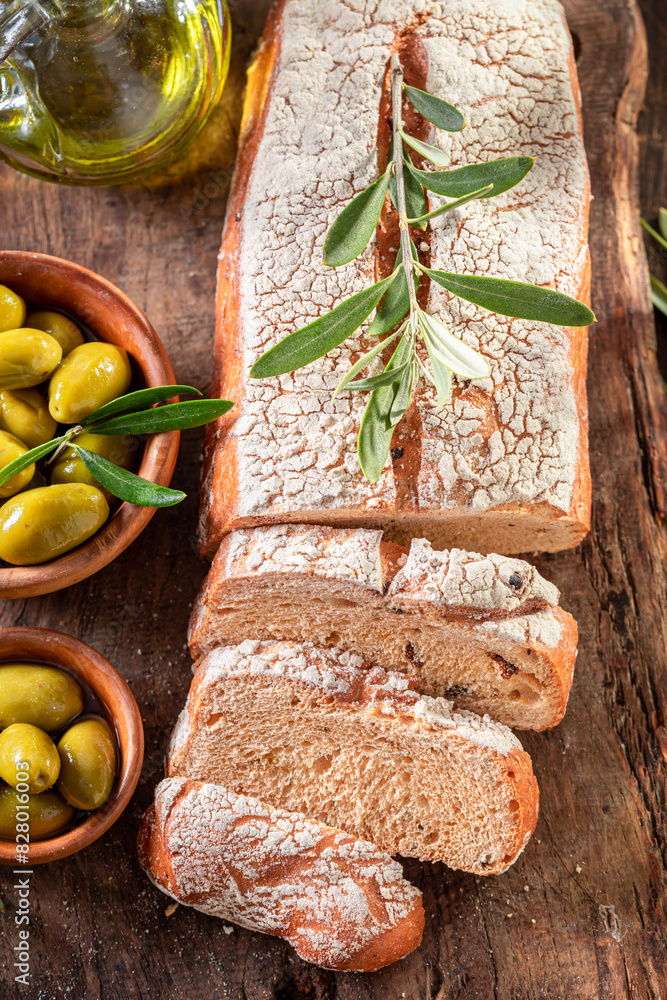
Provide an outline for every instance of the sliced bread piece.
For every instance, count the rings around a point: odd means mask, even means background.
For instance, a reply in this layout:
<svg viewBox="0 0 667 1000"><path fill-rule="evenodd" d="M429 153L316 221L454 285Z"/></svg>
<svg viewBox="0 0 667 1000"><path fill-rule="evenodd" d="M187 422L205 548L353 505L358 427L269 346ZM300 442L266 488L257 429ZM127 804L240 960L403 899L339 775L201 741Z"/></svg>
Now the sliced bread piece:
<svg viewBox="0 0 667 1000"><path fill-rule="evenodd" d="M218 782L240 794L254 795L278 807L298 811L376 845L389 853L441 861L453 867L480 874L495 874L509 867L526 844L537 820L539 794L530 759L508 728L468 712L454 713L449 702L415 694L407 677L379 669L362 670L360 657L297 643L248 640L237 646L219 647L206 657L195 674L185 708L175 728L168 753L168 774Z"/></svg>
<svg viewBox="0 0 667 1000"><path fill-rule="evenodd" d="M542 730L558 724L564 714L571 685L577 647L577 627L573 617L558 607L559 591L524 560L497 555L482 555L458 549L435 551L425 539L412 540L410 551L382 540L381 531L308 525L278 525L233 531L223 540L194 608L190 625L190 648L195 661L218 645L239 643L248 638L305 641L360 653L366 663L416 674L422 693L453 699L457 706L490 716L515 728Z"/></svg>
<svg viewBox="0 0 667 1000"><path fill-rule="evenodd" d="M139 861L154 884L179 902L254 930L285 938L303 959L329 969L373 971L404 957L420 944L425 920L420 891L403 878L401 866L375 847L299 814L268 806L254 798L236 794L219 785L169 777L156 787L154 803L144 816L138 838Z"/></svg>

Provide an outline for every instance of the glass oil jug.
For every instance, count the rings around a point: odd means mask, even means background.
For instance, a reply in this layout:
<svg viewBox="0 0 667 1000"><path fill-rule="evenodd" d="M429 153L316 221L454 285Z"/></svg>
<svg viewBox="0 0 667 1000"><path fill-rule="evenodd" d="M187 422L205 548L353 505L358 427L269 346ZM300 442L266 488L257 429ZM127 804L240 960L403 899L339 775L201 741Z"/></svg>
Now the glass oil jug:
<svg viewBox="0 0 667 1000"><path fill-rule="evenodd" d="M201 128L221 94L229 64L230 46L230 20L225 0L10 0L9 4L0 0L0 156L18 169L41 178L68 184L110 184L130 181L180 155Z"/></svg>

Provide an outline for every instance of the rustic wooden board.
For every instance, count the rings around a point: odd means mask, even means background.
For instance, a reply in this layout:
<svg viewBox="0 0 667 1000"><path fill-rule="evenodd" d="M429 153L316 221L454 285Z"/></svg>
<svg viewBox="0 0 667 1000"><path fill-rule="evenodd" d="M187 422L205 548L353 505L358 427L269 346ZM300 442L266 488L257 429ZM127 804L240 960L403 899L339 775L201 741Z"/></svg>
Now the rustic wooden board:
<svg viewBox="0 0 667 1000"><path fill-rule="evenodd" d="M665 787L667 775L666 694L667 547L664 530L667 415L655 360L653 323L637 219L637 142L634 130L646 73L645 39L634 0L565 0L577 44L594 196L592 209L593 299L598 318L590 349L591 453L594 487L593 530L579 550L538 559L540 569L558 584L581 629L580 659L567 719L552 733L525 735L542 788L542 811L535 838L509 874L483 879L411 861L406 870L426 894L427 926L423 947L400 964L374 975L330 974L305 965L280 941L234 929L182 907L167 917L168 900L148 883L138 868L133 847L140 816L159 777L166 738L186 695L190 676L184 637L189 609L204 572L194 550L200 434L186 434L174 483L190 492L187 503L156 515L147 531L120 560L91 580L58 595L3 604L0 623L62 628L93 644L122 670L138 698L146 725L146 762L134 803L107 836L82 854L35 871L32 896L32 988L12 987L15 895L9 872L0 870L1 996L125 1000L131 998L257 1000L478 1000L661 999L667 991ZM85 264L116 282L149 314L165 342L179 380L205 387L210 379L215 268L239 116L244 64L260 28L265 2L246 0L235 5L235 57L225 102L187 160L161 179L136 188L61 189L0 169L0 208L4 246L51 252ZM654 171L667 147L655 134L655 117L651 137ZM667 99L664 73L654 99L656 109ZM642 0L657 19L663 0Z"/></svg>

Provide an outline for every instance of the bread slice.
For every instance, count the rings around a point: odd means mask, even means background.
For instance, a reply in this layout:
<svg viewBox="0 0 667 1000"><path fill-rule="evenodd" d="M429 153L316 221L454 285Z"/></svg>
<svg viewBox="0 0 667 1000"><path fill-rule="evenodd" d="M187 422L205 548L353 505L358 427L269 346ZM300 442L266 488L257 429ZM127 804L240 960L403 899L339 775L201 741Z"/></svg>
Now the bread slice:
<svg viewBox="0 0 667 1000"><path fill-rule="evenodd" d="M519 559L454 550L434 551L425 539L413 540L409 551L383 540L379 531L305 525L280 525L233 531L223 540L192 613L189 644L195 661L218 645L241 643L246 638L294 640L359 652L367 664L416 674L422 693L452 699L457 706L490 716L511 727L540 730L556 725L565 713L578 644L575 619L558 607L559 591L527 563Z"/></svg>
<svg viewBox="0 0 667 1000"><path fill-rule="evenodd" d="M240 143L219 260L215 368L212 394L235 400L235 407L207 430L200 530L202 552L211 559L225 533L236 528L287 521L387 529L394 542L425 536L438 548L461 547L486 552L554 551L576 545L588 530L590 514L586 387L587 332L494 315L422 280L421 303L489 361L491 377L470 383L455 378L451 402L439 409L433 387L420 378L412 406L397 429L385 469L375 485L363 479L355 444L367 396L363 393L332 393L349 364L371 348L366 323L338 348L296 373L256 381L248 377L249 368L265 350L392 270L399 241L396 215L388 201L376 235L359 259L337 269L322 266L325 233L344 205L384 171L389 140L388 62L397 50L406 69L406 81L460 107L469 126L458 133L442 133L404 108L410 132L445 149L455 167L515 154L536 155L534 168L518 186L492 199L474 201L432 221L426 231L413 233L422 263L436 269L532 282L586 299L590 275L587 235L590 194L575 62L561 3L556 0L438 0L356 0L342 9L338 0L279 0L270 16L257 59L249 73ZM442 201L432 194L431 209Z"/></svg>
<svg viewBox="0 0 667 1000"><path fill-rule="evenodd" d="M281 808L297 811L376 845L388 853L446 862L449 866L480 874L494 874L506 869L516 858L533 832L538 812L538 790L530 759L509 729L468 712L454 713L449 702L415 694L407 677L375 668L370 672L360 669L361 657L289 642L249 641L216 649L203 660L195 675L185 708L174 730L168 756L168 774L220 783L237 793L256 796Z"/></svg>
<svg viewBox="0 0 667 1000"><path fill-rule="evenodd" d="M177 901L250 929L285 938L303 959L327 969L373 971L402 958L420 944L425 923L420 891L403 878L401 866L375 847L299 814L265 805L255 798L236 794L219 785L169 777L156 787L154 803L144 816L138 838L139 862L154 883Z"/></svg>

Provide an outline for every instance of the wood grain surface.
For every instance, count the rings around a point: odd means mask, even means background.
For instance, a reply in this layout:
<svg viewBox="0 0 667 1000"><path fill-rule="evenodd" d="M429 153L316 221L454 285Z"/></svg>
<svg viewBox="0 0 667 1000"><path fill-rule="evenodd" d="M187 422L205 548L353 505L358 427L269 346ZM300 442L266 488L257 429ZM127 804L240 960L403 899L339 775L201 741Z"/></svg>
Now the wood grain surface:
<svg viewBox="0 0 667 1000"><path fill-rule="evenodd" d="M424 891L428 925L422 948L397 965L373 975L333 974L307 966L281 941L239 930L180 906L172 914L168 899L152 887L138 868L134 844L140 816L160 775L166 740L191 680L185 638L189 609L205 571L194 552L200 433L186 433L173 485L189 491L186 503L157 514L142 537L114 564L77 587L47 597L3 603L0 624L61 628L94 645L122 671L138 699L146 729L146 759L138 791L126 814L102 840L74 857L37 869L32 877L32 977L29 989L13 985L16 894L9 871L1 870L0 996L44 1000L191 1000L571 1000L660 1000L667 995L666 834L667 724L665 473L667 466L667 411L658 372L643 243L638 226L638 144L635 126L646 81L646 42L635 0L565 0L576 42L594 196L592 207L593 304L599 320L590 339L591 456L594 487L592 533L577 550L537 559L540 570L561 588L564 606L578 618L582 639L573 693L564 723L546 734L522 734L542 787L542 811L534 839L518 863L504 876L479 878L409 861L405 871ZM0 171L0 219L3 245L59 254L91 267L116 283L148 314L167 346L178 380L205 388L210 380L216 259L240 113L244 65L259 32L266 3L248 0L234 4L234 62L224 101L185 161L159 179L131 188L68 189L37 182L5 168ZM667 199L665 121L667 78L664 61L652 85L642 149L651 155L643 168L648 215ZM662 0L643 0L658 55L660 42Z"/></svg>

